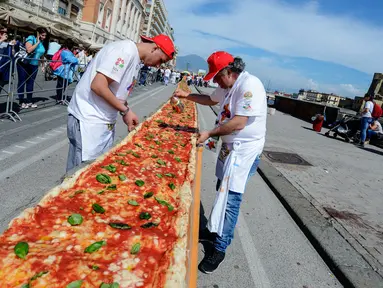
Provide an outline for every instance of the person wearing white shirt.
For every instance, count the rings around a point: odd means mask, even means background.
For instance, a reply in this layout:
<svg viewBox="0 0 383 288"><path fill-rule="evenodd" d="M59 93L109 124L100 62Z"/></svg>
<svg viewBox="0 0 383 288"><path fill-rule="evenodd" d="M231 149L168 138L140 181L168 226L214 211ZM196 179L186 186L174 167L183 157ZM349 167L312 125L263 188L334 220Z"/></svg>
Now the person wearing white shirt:
<svg viewBox="0 0 383 288"><path fill-rule="evenodd" d="M171 73L171 70L168 68L167 68L164 73L164 83L167 87Z"/></svg>
<svg viewBox="0 0 383 288"><path fill-rule="evenodd" d="M365 105L361 113L362 118L361 119L361 129L360 144L363 148L367 135L367 130L369 126L373 121L372 114L374 106L373 99L373 95L367 94L366 93L364 97Z"/></svg>
<svg viewBox="0 0 383 288"><path fill-rule="evenodd" d="M382 136L383 136L383 129L381 123L377 120L376 120L371 124L370 123L369 128L367 132L367 137L369 140L373 138L373 137Z"/></svg>
<svg viewBox="0 0 383 288"><path fill-rule="evenodd" d="M180 80L181 74L182 73L178 72L176 74L176 82L179 82Z"/></svg>
<svg viewBox="0 0 383 288"><path fill-rule="evenodd" d="M220 107L215 128L209 131L200 132L197 143L205 143L205 147L209 148L213 138L222 137L222 147L219 153L216 166L216 174L217 178L216 195L213 208L209 218L207 229L201 232L200 241L209 241L213 242L214 249L211 254L207 254L198 266L201 271L210 274L224 261L226 248L230 245L238 218L241 201L249 177L255 174L264 145L266 130L267 106L266 92L262 83L259 79L244 70L245 64L241 58L235 57L226 52L220 51L212 54L208 59L209 72L203 80L207 81L212 80L220 86L210 95L192 94L177 89L173 95L204 105L212 106L219 103Z"/></svg>
<svg viewBox="0 0 383 288"><path fill-rule="evenodd" d="M176 84L176 72L174 71L171 72L170 80L171 84Z"/></svg>
<svg viewBox="0 0 383 288"><path fill-rule="evenodd" d="M141 36L143 42L137 44L129 40L116 41L106 45L99 51L89 65L76 87L68 108L68 124L67 131L70 144L68 156L67 171L77 166L82 162L95 159L110 149L113 144L116 120L119 112L124 122L128 127L128 131L132 131L138 124L139 120L135 113L128 107L127 99L135 85L141 61L146 65L159 67L163 63L167 62L174 57L175 49L172 40L167 36L162 34L151 38Z"/></svg>

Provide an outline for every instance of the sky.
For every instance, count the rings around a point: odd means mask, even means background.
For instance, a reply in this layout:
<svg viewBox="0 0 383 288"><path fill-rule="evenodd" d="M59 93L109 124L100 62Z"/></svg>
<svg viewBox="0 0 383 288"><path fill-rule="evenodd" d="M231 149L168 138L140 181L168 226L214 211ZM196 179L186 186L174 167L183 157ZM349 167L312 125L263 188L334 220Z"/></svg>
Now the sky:
<svg viewBox="0 0 383 288"><path fill-rule="evenodd" d="M246 63L246 70L261 79L267 89L296 92L301 88L309 89L351 97L363 95L370 85L374 72L383 72L383 23L382 18L383 0L214 0L164 0L169 16L169 21L175 32L175 43L179 50L179 55L197 54L205 59L215 51L223 50L243 58Z"/></svg>

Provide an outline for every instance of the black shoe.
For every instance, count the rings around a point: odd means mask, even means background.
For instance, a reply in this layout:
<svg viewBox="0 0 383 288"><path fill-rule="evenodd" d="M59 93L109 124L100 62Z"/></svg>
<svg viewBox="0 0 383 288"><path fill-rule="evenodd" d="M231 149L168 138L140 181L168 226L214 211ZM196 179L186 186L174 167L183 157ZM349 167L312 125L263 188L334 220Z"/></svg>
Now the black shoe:
<svg viewBox="0 0 383 288"><path fill-rule="evenodd" d="M214 251L209 255L205 255L205 256L201 262L198 267L200 271L206 274L210 274L215 271L224 260L225 256L225 253L214 249Z"/></svg>
<svg viewBox="0 0 383 288"><path fill-rule="evenodd" d="M208 242L213 243L215 241L216 237L216 233L211 233L206 227L204 230L200 231L199 236L199 242Z"/></svg>

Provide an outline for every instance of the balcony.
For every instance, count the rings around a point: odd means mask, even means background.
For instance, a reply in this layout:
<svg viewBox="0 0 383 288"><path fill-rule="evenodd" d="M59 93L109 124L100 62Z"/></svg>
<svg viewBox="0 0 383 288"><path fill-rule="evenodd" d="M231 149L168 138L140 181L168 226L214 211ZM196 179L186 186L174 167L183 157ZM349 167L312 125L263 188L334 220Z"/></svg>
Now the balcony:
<svg viewBox="0 0 383 288"><path fill-rule="evenodd" d="M72 0L73 4L78 4L78 5L83 7L84 5L84 0Z"/></svg>
<svg viewBox="0 0 383 288"><path fill-rule="evenodd" d="M60 23L61 24L66 26L73 27L74 25L73 21L68 18L64 16L59 14L55 14L53 17L53 20Z"/></svg>

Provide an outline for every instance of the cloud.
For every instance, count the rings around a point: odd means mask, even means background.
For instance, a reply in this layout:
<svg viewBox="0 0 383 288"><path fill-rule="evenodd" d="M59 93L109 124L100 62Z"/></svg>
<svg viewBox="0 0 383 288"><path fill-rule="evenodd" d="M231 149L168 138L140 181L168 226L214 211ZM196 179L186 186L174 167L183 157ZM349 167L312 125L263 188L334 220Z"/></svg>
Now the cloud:
<svg viewBox="0 0 383 288"><path fill-rule="evenodd" d="M201 0L189 1L167 0L166 3L171 23L175 30L176 45L180 47L180 55L196 54L206 58L211 53L217 50L235 48L239 46L260 49L286 58L303 57L338 64L370 74L381 70L383 66L383 57L379 57L383 43L383 28L370 25L346 15L326 15L320 12L320 1L308 1L303 5L288 4L284 1L272 0L244 0L240 1L218 0ZM275 64L271 66L263 65L264 71L254 70L262 74L271 73L263 79L270 78L274 75L280 75L278 82L282 84L293 78L300 81L295 88L317 83L319 89L325 87L352 95L360 92L355 83L343 84L348 82L343 81L338 84L327 85L316 78L307 77L292 69L284 69L281 65ZM220 8L221 13L207 13L215 5L225 5L224 9ZM251 59L258 65L262 64L261 59ZM202 34L197 31L203 31L210 34ZM284 75L281 71L289 73Z"/></svg>

